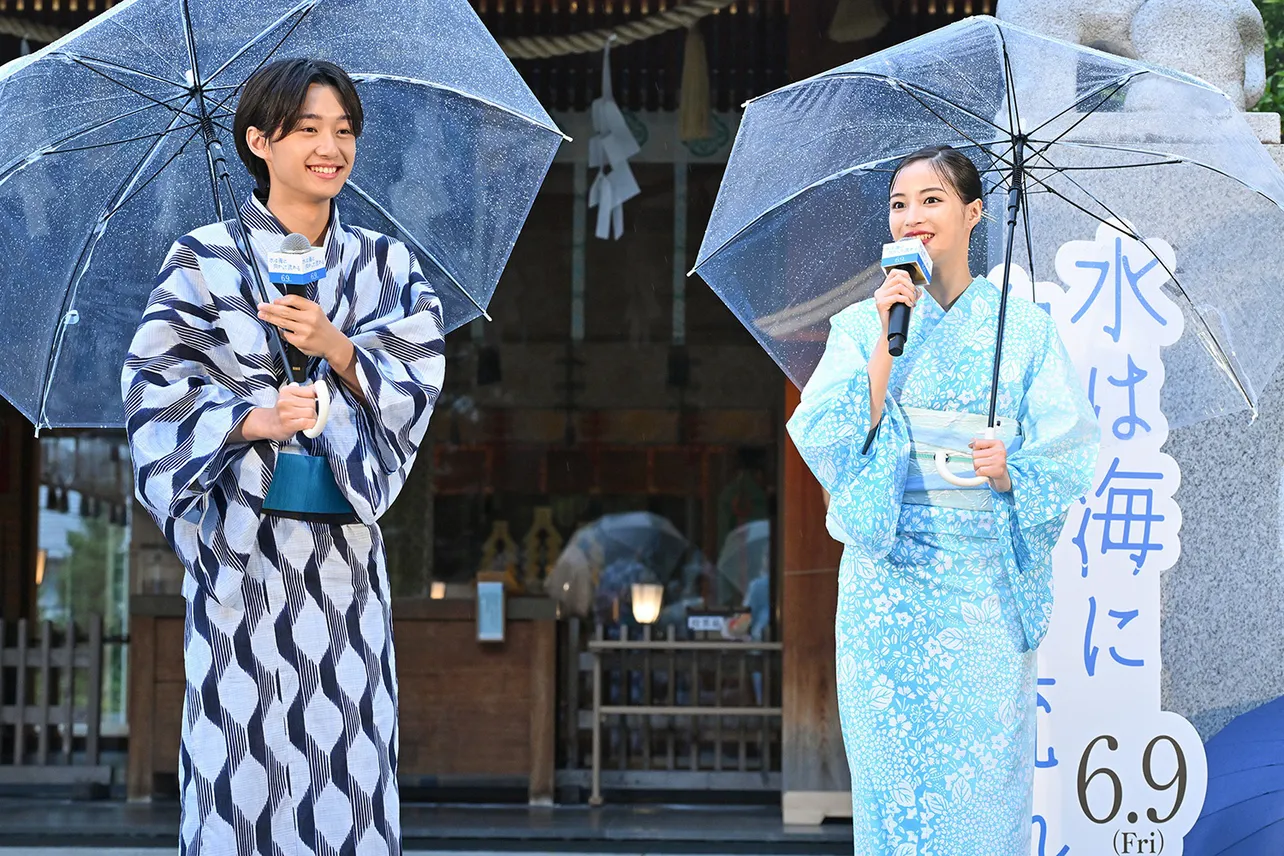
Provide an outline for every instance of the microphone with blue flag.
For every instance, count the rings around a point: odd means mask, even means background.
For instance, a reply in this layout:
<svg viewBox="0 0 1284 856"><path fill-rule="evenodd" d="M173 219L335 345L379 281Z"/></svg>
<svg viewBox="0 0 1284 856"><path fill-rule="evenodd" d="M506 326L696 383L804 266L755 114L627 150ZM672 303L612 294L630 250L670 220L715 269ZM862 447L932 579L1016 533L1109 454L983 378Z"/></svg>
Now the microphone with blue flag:
<svg viewBox="0 0 1284 856"><path fill-rule="evenodd" d="M269 281L279 287L284 293L306 297L308 288L323 279L326 271L325 252L323 248L313 247L308 239L300 233L292 233L284 239L278 252L268 255L268 265ZM307 356L282 338L293 379L305 379L307 374Z"/></svg>
<svg viewBox="0 0 1284 856"><path fill-rule="evenodd" d="M921 239L913 237L884 244L881 262L881 266L885 274L898 269L907 271L916 286L923 287L931 283L932 261ZM890 356L896 357L901 355L907 338L910 315L910 307L902 302L891 306L888 323L888 344Z"/></svg>
<svg viewBox="0 0 1284 856"><path fill-rule="evenodd" d="M355 511L340 490L327 460L323 457L306 454L297 444L292 443L279 450L271 484L263 504L263 512L283 517L336 524L357 522ZM293 232L285 238L279 250L267 256L269 280L285 293L307 297L308 288L324 278L326 269L324 248L314 248L306 237ZM308 382L309 357L281 336L287 362L287 384ZM318 417L315 425L302 433L313 440L323 432L329 414L330 398L327 384L313 384L317 394Z"/></svg>

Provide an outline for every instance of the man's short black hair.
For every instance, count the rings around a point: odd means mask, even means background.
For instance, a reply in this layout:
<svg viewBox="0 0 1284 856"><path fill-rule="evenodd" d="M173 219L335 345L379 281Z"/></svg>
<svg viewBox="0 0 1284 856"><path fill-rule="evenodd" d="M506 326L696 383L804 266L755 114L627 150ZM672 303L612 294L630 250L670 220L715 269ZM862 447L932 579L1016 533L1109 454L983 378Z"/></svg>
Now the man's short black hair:
<svg viewBox="0 0 1284 856"><path fill-rule="evenodd" d="M334 89L346 113L354 136L359 137L362 131L363 112L359 96L349 75L340 67L327 61L293 58L279 60L265 66L249 78L244 85L235 116L233 130L238 154L253 177L260 193L266 195L270 187L270 178L266 162L251 151L246 140L249 127L258 128L271 140L279 139L293 131L297 124L311 84L325 85Z"/></svg>

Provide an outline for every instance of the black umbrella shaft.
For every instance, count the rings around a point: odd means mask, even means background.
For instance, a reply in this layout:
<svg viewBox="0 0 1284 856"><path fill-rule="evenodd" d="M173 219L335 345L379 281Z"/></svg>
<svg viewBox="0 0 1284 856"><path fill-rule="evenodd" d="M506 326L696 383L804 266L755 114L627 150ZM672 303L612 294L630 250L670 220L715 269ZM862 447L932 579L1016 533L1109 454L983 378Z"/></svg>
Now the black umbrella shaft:
<svg viewBox="0 0 1284 856"><path fill-rule="evenodd" d="M1014 142L1012 178L1008 198L1007 237L996 334L996 341L992 375L992 387L987 425L992 428L996 426L996 412L1000 378L1000 369L1011 269L1016 227L1023 194L1024 172L1024 149L1026 142L1024 136L1017 135Z"/></svg>
<svg viewBox="0 0 1284 856"><path fill-rule="evenodd" d="M231 203L230 207L235 221L235 229L229 230L249 270L251 278L261 301L269 304L271 300L254 257L249 231L242 220L221 145L213 133L213 121L207 115L203 94L198 99L202 131L212 172L216 182L214 189L215 201L217 206L220 183L225 188ZM281 361L288 383L297 383L299 378L293 370L279 330L269 330L267 339Z"/></svg>

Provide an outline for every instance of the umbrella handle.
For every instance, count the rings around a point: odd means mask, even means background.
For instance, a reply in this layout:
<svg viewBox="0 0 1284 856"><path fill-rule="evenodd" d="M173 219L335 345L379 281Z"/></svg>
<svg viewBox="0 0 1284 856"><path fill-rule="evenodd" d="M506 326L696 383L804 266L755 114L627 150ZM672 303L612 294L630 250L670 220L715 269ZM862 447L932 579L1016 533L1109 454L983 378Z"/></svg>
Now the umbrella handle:
<svg viewBox="0 0 1284 856"><path fill-rule="evenodd" d="M942 450L937 450L934 456L937 472L944 480L958 487L978 487L987 483L989 478L982 476L965 477L957 475L948 468L948 453ZM985 439L995 439L995 427L988 427L985 432Z"/></svg>
<svg viewBox="0 0 1284 856"><path fill-rule="evenodd" d="M303 431L304 436L310 439L314 439L322 433L328 421L331 399L328 384L322 383L309 384L316 390L317 404L317 419L313 427ZM282 388L286 386L295 386L299 384L287 383Z"/></svg>
<svg viewBox="0 0 1284 856"><path fill-rule="evenodd" d="M314 439L322 433L328 421L331 401L328 385L323 382L313 384L317 395L317 420L313 427L304 431L304 435L310 439Z"/></svg>

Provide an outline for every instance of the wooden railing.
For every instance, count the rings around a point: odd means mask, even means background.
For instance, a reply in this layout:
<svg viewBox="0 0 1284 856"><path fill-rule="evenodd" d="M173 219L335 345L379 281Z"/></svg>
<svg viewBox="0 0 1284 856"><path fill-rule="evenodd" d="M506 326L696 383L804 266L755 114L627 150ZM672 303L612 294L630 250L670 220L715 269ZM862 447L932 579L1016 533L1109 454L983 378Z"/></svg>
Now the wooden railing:
<svg viewBox="0 0 1284 856"><path fill-rule="evenodd" d="M0 784L110 784L112 770L100 760L101 703L103 676L103 620L98 614L89 619L86 635L79 635L74 624L56 628L50 621L39 622L37 636L26 619L18 621L15 628L0 619Z"/></svg>
<svg viewBox="0 0 1284 856"><path fill-rule="evenodd" d="M563 762L557 782L588 788L590 804L601 805L604 790L690 791L705 790L778 790L780 786L780 642L679 639L671 626L661 638L653 638L650 627L622 631L622 638L607 638L606 629L599 624L588 641L578 639L580 624L572 620L564 641L575 667L573 680L564 685L563 703L568 715L564 730Z"/></svg>

